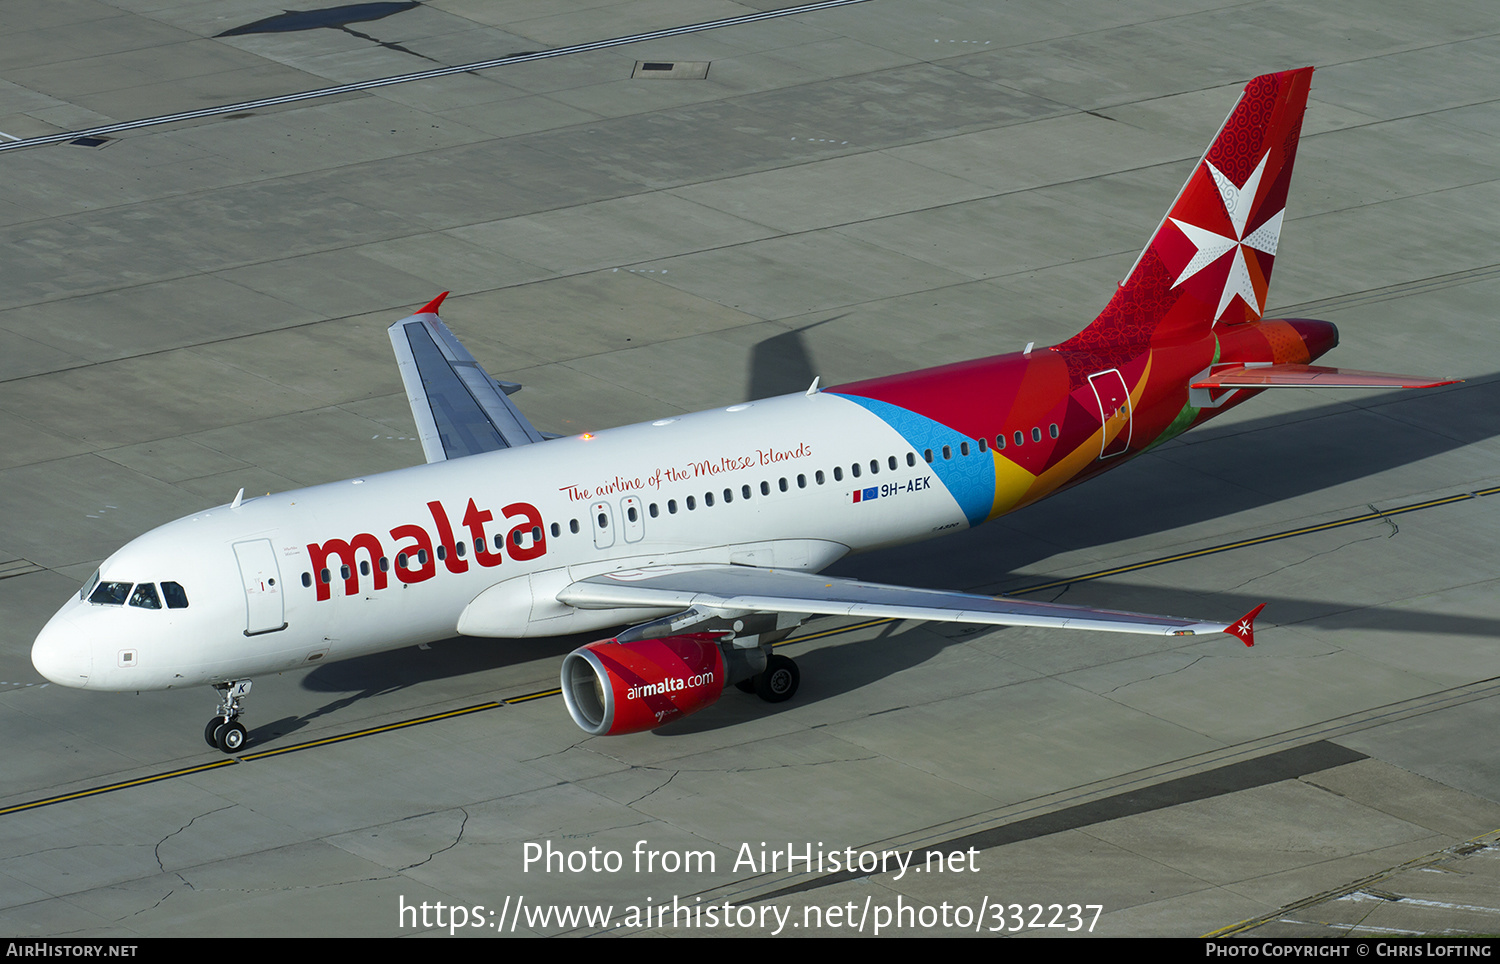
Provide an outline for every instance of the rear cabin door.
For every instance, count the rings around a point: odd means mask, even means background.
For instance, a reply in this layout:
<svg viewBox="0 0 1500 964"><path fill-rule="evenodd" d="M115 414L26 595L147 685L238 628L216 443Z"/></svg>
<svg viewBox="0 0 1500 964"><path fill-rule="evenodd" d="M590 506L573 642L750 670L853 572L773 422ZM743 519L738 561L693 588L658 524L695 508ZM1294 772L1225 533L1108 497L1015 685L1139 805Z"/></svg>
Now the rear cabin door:
<svg viewBox="0 0 1500 964"><path fill-rule="evenodd" d="M1132 432L1132 418L1130 397L1124 380L1118 368L1090 375L1089 380L1099 407L1101 424L1104 428L1100 460L1124 453L1128 449Z"/></svg>

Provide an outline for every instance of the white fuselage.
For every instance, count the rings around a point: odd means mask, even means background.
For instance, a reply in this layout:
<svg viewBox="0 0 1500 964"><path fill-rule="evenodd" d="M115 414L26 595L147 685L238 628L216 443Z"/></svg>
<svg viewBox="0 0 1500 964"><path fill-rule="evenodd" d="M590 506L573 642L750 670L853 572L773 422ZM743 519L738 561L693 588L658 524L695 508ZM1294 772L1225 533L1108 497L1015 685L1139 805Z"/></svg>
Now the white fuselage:
<svg viewBox="0 0 1500 964"><path fill-rule="evenodd" d="M847 553L919 539L969 526L964 513L919 452L882 420L836 394L797 394L277 494L197 513L140 536L104 561L96 578L54 615L35 643L32 660L47 678L64 685L105 690L150 690L242 679L464 634L513 638L593 631L664 614L643 610L581 610L560 604L555 595L574 581L608 571L668 563L738 563L817 571ZM188 601L184 609L90 602L87 597L97 583L140 584L180 584ZM873 487L880 497L856 500L853 493Z"/></svg>

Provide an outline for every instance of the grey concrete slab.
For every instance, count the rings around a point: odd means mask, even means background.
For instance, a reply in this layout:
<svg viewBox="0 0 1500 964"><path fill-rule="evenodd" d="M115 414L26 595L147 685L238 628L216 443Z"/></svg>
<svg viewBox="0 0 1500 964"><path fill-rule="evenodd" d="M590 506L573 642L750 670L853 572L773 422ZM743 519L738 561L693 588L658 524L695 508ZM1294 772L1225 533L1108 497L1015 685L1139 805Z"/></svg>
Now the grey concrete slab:
<svg viewBox="0 0 1500 964"><path fill-rule="evenodd" d="M391 266L410 276L430 280L435 290L449 290L462 294L527 283L551 277L554 273L516 257L509 257L491 247L483 247L441 232L431 232L361 246L357 249L361 256Z"/></svg>
<svg viewBox="0 0 1500 964"><path fill-rule="evenodd" d="M518 372L540 363L588 359L637 348L657 353L684 339L730 330L757 323L754 317L661 284L661 275L649 269L611 269L501 289L461 299L450 312L455 330L490 370ZM631 387L631 376L646 376L645 366L635 365L622 376L621 387ZM542 379L527 376L535 388L546 390ZM656 379L639 379L641 385L656 385ZM627 233L631 225L619 224L617 229ZM597 364L587 369L604 374Z"/></svg>
<svg viewBox="0 0 1500 964"><path fill-rule="evenodd" d="M459 228L448 232L459 239L497 251L510 251L550 271L571 273L636 264L684 253L727 247L765 238L776 233L753 219L735 216L666 192L658 192Z"/></svg>
<svg viewBox="0 0 1500 964"><path fill-rule="evenodd" d="M662 282L718 303L766 319L782 318L936 288L972 280L972 276L951 271L825 230L783 237L736 247L647 263L645 267L670 272L661 276ZM832 269L832 275L809 271L808 266L817 262Z"/></svg>
<svg viewBox="0 0 1500 964"><path fill-rule="evenodd" d="M441 116L452 119L466 126L501 138L551 129L559 123L582 124L598 120L597 115L568 105L550 96L526 95L507 99L502 102L473 107L462 107L441 111Z"/></svg>
<svg viewBox="0 0 1500 964"><path fill-rule="evenodd" d="M988 192L963 177L942 177L927 167L907 159L900 151L875 152L815 161L795 167L675 189L671 193L789 233L856 222L970 200Z"/></svg>

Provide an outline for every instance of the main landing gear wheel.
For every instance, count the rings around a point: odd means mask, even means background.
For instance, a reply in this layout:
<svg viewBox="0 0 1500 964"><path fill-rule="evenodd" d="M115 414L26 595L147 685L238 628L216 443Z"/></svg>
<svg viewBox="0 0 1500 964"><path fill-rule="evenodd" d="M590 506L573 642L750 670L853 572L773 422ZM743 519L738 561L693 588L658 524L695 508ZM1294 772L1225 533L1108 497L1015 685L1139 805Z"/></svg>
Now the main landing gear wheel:
<svg viewBox="0 0 1500 964"><path fill-rule="evenodd" d="M774 654L768 657L765 671L755 678L755 691L765 701L775 703L786 701L795 695L800 683L800 673L794 661L786 657Z"/></svg>

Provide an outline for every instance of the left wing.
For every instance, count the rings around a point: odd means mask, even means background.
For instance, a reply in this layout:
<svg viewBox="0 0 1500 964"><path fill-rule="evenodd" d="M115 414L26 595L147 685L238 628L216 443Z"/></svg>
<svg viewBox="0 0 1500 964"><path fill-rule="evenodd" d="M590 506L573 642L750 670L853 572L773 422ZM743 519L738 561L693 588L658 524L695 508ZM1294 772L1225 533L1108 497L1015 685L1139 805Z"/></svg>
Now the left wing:
<svg viewBox="0 0 1500 964"><path fill-rule="evenodd" d="M446 291L416 313L391 325L388 331L428 463L544 441L546 437L533 426L507 396L521 388L520 384L498 382L486 373L436 314Z"/></svg>
<svg viewBox="0 0 1500 964"><path fill-rule="evenodd" d="M693 608L737 612L778 612L817 615L837 615L1089 630L1177 636L1225 632L1253 646L1253 622L1263 606L1228 624L1093 608L870 583L797 571L735 565L676 565L612 572L575 581L556 595L560 602L582 609L649 608Z"/></svg>

